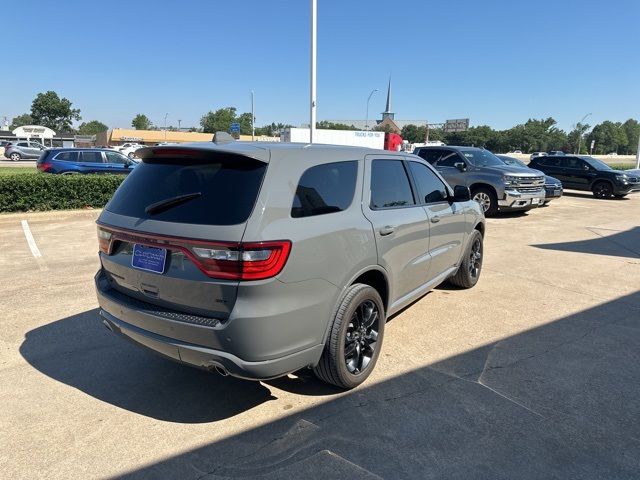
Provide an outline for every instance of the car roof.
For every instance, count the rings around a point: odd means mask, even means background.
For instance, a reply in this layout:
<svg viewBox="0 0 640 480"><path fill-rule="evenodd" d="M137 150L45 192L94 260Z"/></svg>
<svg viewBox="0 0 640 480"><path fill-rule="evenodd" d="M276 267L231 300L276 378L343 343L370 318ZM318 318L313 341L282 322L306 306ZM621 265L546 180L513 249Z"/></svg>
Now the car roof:
<svg viewBox="0 0 640 480"><path fill-rule="evenodd" d="M97 148L99 147L91 148L86 148L66 147L55 147L47 149L50 151L60 152L65 151L108 151L117 153L121 153L119 152L115 152L114 150L105 148Z"/></svg>
<svg viewBox="0 0 640 480"><path fill-rule="evenodd" d="M441 146L437 146L433 145L434 146L427 146L417 147L420 149L444 149L465 150L486 150L484 149L479 147L465 146L445 145Z"/></svg>
<svg viewBox="0 0 640 480"><path fill-rule="evenodd" d="M297 143L262 142L250 142L232 141L234 142L216 144L215 142L193 142L171 145L144 147L136 152L139 157L143 159L153 157L156 150L191 150L208 151L214 153L229 153L252 158L267 163L269 162L273 154L298 151L313 152L330 154L334 156L351 156L356 155L361 156L369 154L383 153L387 155L401 155L405 153L355 146Z"/></svg>

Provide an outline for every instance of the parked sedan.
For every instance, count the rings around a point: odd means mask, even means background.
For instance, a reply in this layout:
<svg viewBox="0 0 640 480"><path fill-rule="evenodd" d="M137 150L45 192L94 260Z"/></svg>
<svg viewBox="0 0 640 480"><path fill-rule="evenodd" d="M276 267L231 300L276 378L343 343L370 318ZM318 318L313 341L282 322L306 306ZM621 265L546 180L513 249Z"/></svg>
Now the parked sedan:
<svg viewBox="0 0 640 480"><path fill-rule="evenodd" d="M107 149L87 149L65 148L55 148L47 150L37 161L37 169L43 172L58 174L86 174L90 173L103 174L126 174L130 173L137 163L118 152Z"/></svg>
<svg viewBox="0 0 640 480"><path fill-rule="evenodd" d="M15 142L11 142L5 149L4 156L13 161L19 161L23 159L37 159L45 148L42 144L34 141L19 141Z"/></svg>
<svg viewBox="0 0 640 480"><path fill-rule="evenodd" d="M547 206L551 200L561 197L563 193L562 183L557 179L545 174L545 200L543 206ZM529 166L520 160L506 155L495 155L499 158L506 164L512 166L517 166L526 168L530 168ZM544 173L538 170L530 169L542 174Z"/></svg>

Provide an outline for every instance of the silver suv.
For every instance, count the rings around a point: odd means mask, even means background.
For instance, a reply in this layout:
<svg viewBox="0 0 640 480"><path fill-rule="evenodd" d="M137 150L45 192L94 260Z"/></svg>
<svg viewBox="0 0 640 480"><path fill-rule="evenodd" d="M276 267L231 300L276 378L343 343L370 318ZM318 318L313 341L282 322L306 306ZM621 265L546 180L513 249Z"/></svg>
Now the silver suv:
<svg viewBox="0 0 640 480"><path fill-rule="evenodd" d="M36 159L40 157L45 148L42 144L34 141L16 141L7 146L4 153L5 157L13 161L19 161L23 159Z"/></svg>
<svg viewBox="0 0 640 480"><path fill-rule="evenodd" d="M475 285L481 272L485 223L481 208L472 200L467 187L450 188L432 167L414 155L360 148L321 145L234 143L202 143L144 148L138 152L143 161L131 172L97 220L101 267L95 278L102 321L110 330L184 364L254 380L274 378L310 366L320 379L343 388L351 388L363 382L373 369L380 352L386 319L446 280L465 289Z"/></svg>

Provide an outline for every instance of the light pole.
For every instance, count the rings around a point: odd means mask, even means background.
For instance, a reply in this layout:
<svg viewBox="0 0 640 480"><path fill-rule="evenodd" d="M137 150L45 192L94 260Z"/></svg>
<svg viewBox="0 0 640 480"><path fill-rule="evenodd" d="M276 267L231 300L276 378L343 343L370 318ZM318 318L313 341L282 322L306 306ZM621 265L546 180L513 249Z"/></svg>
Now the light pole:
<svg viewBox="0 0 640 480"><path fill-rule="evenodd" d="M181 129L181 119L176 120L178 121L178 125L179 125L178 131L182 130Z"/></svg>
<svg viewBox="0 0 640 480"><path fill-rule="evenodd" d="M316 21L317 7L317 0L311 0L311 24L310 28L311 32L310 71L310 143L313 143L316 129L316 43L317 25Z"/></svg>
<svg viewBox="0 0 640 480"><path fill-rule="evenodd" d="M251 90L251 111L252 119L251 123L252 131L252 141L256 140L255 139L255 128L254 124L255 120L254 109L254 92L255 91Z"/></svg>
<svg viewBox="0 0 640 480"><path fill-rule="evenodd" d="M367 101L366 111L365 130L369 130L368 122L369 106L370 99L371 99L374 93L380 91L377 89L373 89L369 95Z"/></svg>
<svg viewBox="0 0 640 480"><path fill-rule="evenodd" d="M580 126L582 125L586 118L593 114L589 113L588 112L576 126L576 128L578 131L579 138L578 139L578 144L576 154L578 155L580 154L580 150L582 137L582 133L580 130Z"/></svg>
<svg viewBox="0 0 640 480"><path fill-rule="evenodd" d="M166 123L168 115L168 113L165 113L164 120L164 139L166 143Z"/></svg>

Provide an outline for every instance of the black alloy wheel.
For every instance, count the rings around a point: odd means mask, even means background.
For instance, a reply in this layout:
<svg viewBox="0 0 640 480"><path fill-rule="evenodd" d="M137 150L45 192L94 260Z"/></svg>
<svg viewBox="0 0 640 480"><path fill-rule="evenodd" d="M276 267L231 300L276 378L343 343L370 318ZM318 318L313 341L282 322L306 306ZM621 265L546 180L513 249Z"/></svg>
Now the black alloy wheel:
<svg viewBox="0 0 640 480"><path fill-rule="evenodd" d="M350 320L345 337L344 350L344 358L346 367L349 372L355 375L361 374L369 366L374 355L377 344L380 317L378 309L375 303L370 300L366 300L359 305L355 310Z"/></svg>
<svg viewBox="0 0 640 480"><path fill-rule="evenodd" d="M609 198L612 196L613 192L612 186L607 182L601 181L596 183L593 187L593 195L597 198L606 199L604 198Z"/></svg>

